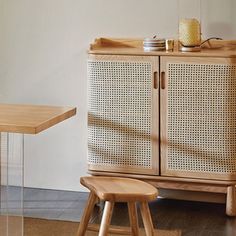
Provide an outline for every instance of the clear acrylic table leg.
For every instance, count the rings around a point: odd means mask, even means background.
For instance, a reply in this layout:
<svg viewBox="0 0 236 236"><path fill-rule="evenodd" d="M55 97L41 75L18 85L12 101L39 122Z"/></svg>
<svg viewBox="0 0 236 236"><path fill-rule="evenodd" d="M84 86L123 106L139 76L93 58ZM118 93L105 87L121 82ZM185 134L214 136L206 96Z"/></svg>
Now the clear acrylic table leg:
<svg viewBox="0 0 236 236"><path fill-rule="evenodd" d="M23 197L24 175L24 134L8 133L0 133L0 180L1 184L0 193L0 236L23 236Z"/></svg>

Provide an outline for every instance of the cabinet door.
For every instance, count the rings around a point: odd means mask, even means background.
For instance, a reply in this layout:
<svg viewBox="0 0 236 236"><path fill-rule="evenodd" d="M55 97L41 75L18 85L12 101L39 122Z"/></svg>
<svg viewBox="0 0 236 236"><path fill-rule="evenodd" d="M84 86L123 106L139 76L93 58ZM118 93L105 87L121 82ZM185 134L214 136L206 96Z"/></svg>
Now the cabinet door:
<svg viewBox="0 0 236 236"><path fill-rule="evenodd" d="M193 58L161 57L161 89L160 93L161 133L161 175L166 176L173 176L212 179L236 180L236 59L212 58Z"/></svg>
<svg viewBox="0 0 236 236"><path fill-rule="evenodd" d="M129 56L101 55L90 55L88 61L89 104L88 123L88 160L89 170L96 171L104 171L128 173L153 174L158 174L159 145L158 134L158 80L158 57Z"/></svg>

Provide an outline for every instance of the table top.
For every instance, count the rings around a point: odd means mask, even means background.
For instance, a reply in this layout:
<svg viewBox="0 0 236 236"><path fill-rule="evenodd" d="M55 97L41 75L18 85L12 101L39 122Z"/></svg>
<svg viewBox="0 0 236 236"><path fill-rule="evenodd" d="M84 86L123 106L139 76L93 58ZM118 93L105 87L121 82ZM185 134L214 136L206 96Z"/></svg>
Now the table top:
<svg viewBox="0 0 236 236"><path fill-rule="evenodd" d="M27 134L36 134L42 131L75 115L76 113L76 108L68 107L49 106L33 105L26 105L0 104L0 132L24 133Z"/></svg>

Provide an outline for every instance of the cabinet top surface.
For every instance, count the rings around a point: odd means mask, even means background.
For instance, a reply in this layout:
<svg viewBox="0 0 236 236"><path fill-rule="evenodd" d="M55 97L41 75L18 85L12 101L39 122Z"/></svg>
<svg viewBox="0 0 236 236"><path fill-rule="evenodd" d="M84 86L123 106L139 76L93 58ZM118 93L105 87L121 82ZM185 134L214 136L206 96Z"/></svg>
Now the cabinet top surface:
<svg viewBox="0 0 236 236"><path fill-rule="evenodd" d="M174 42L174 51L144 51L143 46L143 39L125 39L103 38L98 38L90 45L89 54L101 54L106 55L104 54L115 55L132 55L155 56L167 56L200 57L236 57L236 40L211 40L203 44L200 52L183 52L179 51L178 41Z"/></svg>
<svg viewBox="0 0 236 236"><path fill-rule="evenodd" d="M36 134L46 129L71 117L76 114L76 108L66 107L47 106L33 105L26 105L0 104L0 132L24 133L29 134Z"/></svg>

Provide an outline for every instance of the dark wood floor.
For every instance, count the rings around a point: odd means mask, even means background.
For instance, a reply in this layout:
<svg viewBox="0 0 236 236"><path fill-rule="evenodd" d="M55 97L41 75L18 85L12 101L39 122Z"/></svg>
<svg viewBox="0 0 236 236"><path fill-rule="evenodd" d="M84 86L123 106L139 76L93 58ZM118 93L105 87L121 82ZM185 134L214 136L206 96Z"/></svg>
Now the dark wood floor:
<svg viewBox="0 0 236 236"><path fill-rule="evenodd" d="M183 236L236 236L236 218L225 216L225 205L221 204L185 201L175 200L159 199L150 203L151 211L155 228L163 229L180 229ZM25 216L51 219L75 221L79 221L88 195L87 193L37 189L25 188L24 195L25 200L24 204L25 210ZM128 225L127 205L120 203L116 205L111 223L118 225ZM93 218L93 222L99 222L102 210L102 205L96 207ZM142 225L141 220L139 225Z"/></svg>

